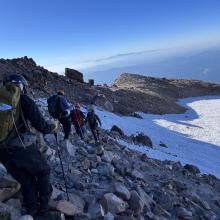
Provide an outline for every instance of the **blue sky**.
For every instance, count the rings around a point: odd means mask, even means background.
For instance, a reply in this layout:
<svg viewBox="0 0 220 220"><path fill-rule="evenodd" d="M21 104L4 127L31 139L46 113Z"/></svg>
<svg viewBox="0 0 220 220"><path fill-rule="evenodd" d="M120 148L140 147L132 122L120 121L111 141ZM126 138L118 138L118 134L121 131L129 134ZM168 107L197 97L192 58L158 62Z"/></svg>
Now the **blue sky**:
<svg viewBox="0 0 220 220"><path fill-rule="evenodd" d="M220 40L220 0L34 0L0 0L0 57L5 58L11 58L25 56L33 57L39 64L56 71L61 71L66 66L84 69L97 65L97 60L114 56L151 50L162 50L172 48L173 51L182 50L189 48L197 48L217 44Z"/></svg>

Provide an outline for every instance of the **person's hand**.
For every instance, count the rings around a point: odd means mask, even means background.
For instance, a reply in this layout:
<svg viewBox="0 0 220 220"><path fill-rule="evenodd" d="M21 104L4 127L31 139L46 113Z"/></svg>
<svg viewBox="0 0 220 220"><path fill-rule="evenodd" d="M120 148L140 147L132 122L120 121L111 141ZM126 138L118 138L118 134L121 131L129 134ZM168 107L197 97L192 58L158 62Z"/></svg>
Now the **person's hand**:
<svg viewBox="0 0 220 220"><path fill-rule="evenodd" d="M51 133L58 133L58 127L59 129L58 125L58 121L57 123L56 121L52 123L51 126Z"/></svg>

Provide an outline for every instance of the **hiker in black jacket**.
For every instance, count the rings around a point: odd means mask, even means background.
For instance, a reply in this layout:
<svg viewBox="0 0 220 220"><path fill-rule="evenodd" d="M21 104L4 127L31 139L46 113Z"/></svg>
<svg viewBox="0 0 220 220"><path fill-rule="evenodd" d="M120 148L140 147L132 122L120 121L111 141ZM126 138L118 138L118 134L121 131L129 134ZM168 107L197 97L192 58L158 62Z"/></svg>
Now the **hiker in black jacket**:
<svg viewBox="0 0 220 220"><path fill-rule="evenodd" d="M48 211L48 203L52 192L52 188L50 182L50 168L46 161L39 151L39 147L36 143L36 140L33 135L29 137L28 141L24 140L30 133L27 124L28 120L35 129L44 134L52 133L57 131L57 125L46 122L35 103L26 93L27 82L24 77L18 74L14 74L4 78L3 85L12 84L16 87L19 87L21 92L20 99L21 112L15 123L12 134L6 141L0 143L0 160L7 170L21 185L21 189L27 214L32 216L43 215Z"/></svg>
<svg viewBox="0 0 220 220"><path fill-rule="evenodd" d="M92 133L94 137L96 144L99 140L99 135L98 124L98 122L101 127L101 121L97 115L95 113L93 109L89 109L89 111L88 111L86 120L88 123Z"/></svg>

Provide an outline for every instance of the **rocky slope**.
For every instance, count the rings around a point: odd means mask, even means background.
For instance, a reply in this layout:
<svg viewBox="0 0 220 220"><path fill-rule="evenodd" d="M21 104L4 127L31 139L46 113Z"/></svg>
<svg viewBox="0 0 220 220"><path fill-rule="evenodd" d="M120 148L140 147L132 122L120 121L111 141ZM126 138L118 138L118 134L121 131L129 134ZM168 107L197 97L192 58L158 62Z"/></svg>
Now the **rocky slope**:
<svg viewBox="0 0 220 220"><path fill-rule="evenodd" d="M38 66L31 58L25 57L21 58L9 60L0 59L0 81L4 74L13 73L17 72L22 74L29 80L34 97L42 97L49 96L59 88L63 88L65 89L68 100L73 103L77 101L86 104L94 103L120 114L128 115L134 112L141 111L147 113L159 114L172 113L181 113L185 111L185 108L176 104L177 99L193 96L216 95L220 95L220 85L194 80L176 80L161 78L146 77L132 74L122 74L110 87L106 86L90 86L86 83L80 83L63 76L50 72L42 67ZM106 106L106 102L112 104Z"/></svg>
<svg viewBox="0 0 220 220"><path fill-rule="evenodd" d="M99 145L93 143L91 134L88 129L88 142L83 142L78 139L75 133L71 134L70 143L66 149L61 140L63 162L66 175L70 201L66 201L65 189L54 136L50 135L45 136L45 155L51 168L51 177L54 190L50 206L53 213L46 219L61 219L60 215L64 219L96 220L100 219L109 220L164 220L169 219L176 220L180 219L197 220L220 220L220 180L212 175L202 175L197 167L190 165L183 166L178 162L154 160L130 150L117 142L121 139L128 141L139 141L138 138L124 136L123 132L115 128L111 131L101 130L102 141ZM198 81L156 79L127 74L122 75L111 87L98 86L90 87L86 84L81 84L50 72L41 67L36 66L33 60L26 58L12 60L0 60L0 75L15 71L24 74L31 83L31 92L35 97L48 96L59 87L65 87L69 101L80 101L86 104L93 102L103 106L109 101L115 112L126 114L143 109L153 113L180 112L185 109L176 110L180 107L175 104L175 99L195 95L210 95L219 94L219 85L205 83ZM21 214L21 204L20 185L7 174L6 170L0 165L0 220L18 220ZM43 114L48 118L47 108L44 102L38 100L37 102ZM62 130L59 134L59 140L63 138ZM167 104L166 109L160 106ZM151 142L146 137L147 143ZM138 106L142 102L144 106ZM160 107L160 111L155 109Z"/></svg>

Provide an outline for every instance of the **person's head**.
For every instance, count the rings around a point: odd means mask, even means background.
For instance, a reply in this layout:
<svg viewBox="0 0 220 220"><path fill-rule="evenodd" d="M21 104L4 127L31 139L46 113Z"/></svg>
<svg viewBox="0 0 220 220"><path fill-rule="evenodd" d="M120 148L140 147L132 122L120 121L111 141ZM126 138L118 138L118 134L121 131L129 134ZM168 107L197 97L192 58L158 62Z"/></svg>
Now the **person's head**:
<svg viewBox="0 0 220 220"><path fill-rule="evenodd" d="M87 112L91 112L89 113L94 112L93 106L91 105L89 105L87 110L89 111Z"/></svg>
<svg viewBox="0 0 220 220"><path fill-rule="evenodd" d="M64 89L59 89L57 92L58 95L60 95L64 96L65 92Z"/></svg>
<svg viewBox="0 0 220 220"><path fill-rule="evenodd" d="M78 103L75 104L75 109L79 109L78 110L80 109L80 104Z"/></svg>
<svg viewBox="0 0 220 220"><path fill-rule="evenodd" d="M20 91L23 93L27 93L27 89L28 83L26 79L20 74L10 74L12 75L8 75L3 78L3 85L10 85L8 84L14 85L20 88Z"/></svg>

